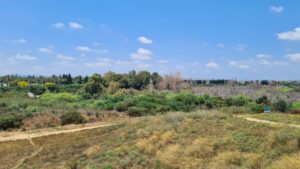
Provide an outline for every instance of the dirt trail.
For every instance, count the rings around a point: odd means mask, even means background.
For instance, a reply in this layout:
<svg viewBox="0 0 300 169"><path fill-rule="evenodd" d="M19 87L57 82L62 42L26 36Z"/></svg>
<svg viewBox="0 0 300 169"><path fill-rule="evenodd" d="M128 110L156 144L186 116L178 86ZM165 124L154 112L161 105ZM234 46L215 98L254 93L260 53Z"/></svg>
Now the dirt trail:
<svg viewBox="0 0 300 169"><path fill-rule="evenodd" d="M84 130L88 130L98 128L111 126L119 124L117 123L105 123L101 122L103 123L94 123L81 125L77 125L67 126L55 128L50 128L38 130L35 130L27 132L0 132L0 142L11 141L20 140L24 140L28 139L29 141L33 138L41 137L59 134L68 133L78 132ZM34 144L32 141L31 144L33 143Z"/></svg>
<svg viewBox="0 0 300 169"><path fill-rule="evenodd" d="M19 160L15 166L13 167L12 168L12 169L16 169L23 165L25 161L31 158L32 158L40 153L43 149L43 148L42 146L38 148L38 146L34 143L32 139L30 137L29 141L33 147L34 147L38 150L35 150L34 152L27 156Z"/></svg>
<svg viewBox="0 0 300 169"><path fill-rule="evenodd" d="M241 116L236 116L236 117L244 119L248 121L251 121L260 123L264 123L276 126L288 126L298 128L300 128L300 125L294 124L290 124L277 122L265 120L255 118L247 116L239 115Z"/></svg>

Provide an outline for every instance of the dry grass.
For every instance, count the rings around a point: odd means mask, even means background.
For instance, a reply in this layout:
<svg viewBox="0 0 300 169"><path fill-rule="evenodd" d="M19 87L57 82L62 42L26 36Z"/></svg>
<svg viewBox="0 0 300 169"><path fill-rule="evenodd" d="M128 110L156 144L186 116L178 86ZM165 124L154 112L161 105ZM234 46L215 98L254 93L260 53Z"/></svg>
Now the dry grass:
<svg viewBox="0 0 300 169"><path fill-rule="evenodd" d="M274 128L267 125L247 121L217 112L201 111L203 112L181 113L172 113L158 116L137 118L124 122L124 124L105 128L51 136L34 139L35 144L39 147L42 146L43 150L36 156L26 161L22 168L69 168L73 167L82 168L131 168L135 169L150 168L214 168L218 169L239 168L259 169L262 168L279 168L286 165L287 167L299 166L298 159L300 135L300 131L289 128ZM0 148L0 154L7 154L7 157L0 156L1 168L9 168L19 159L31 152L33 147L26 141L17 141L15 142L2 142Z"/></svg>

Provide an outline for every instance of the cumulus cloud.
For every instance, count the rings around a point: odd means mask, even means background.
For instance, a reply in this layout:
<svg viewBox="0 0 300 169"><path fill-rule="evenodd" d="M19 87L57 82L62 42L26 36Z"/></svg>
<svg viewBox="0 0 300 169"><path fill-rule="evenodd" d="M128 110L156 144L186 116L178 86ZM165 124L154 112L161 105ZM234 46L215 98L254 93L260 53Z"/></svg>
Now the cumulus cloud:
<svg viewBox="0 0 300 169"><path fill-rule="evenodd" d="M271 12L278 13L280 13L284 11L284 8L281 6L270 6L269 8Z"/></svg>
<svg viewBox="0 0 300 169"><path fill-rule="evenodd" d="M293 54L289 54L285 56L287 58L291 60L289 61L300 63L300 53L295 53Z"/></svg>
<svg viewBox="0 0 300 169"><path fill-rule="evenodd" d="M290 31L279 33L276 34L277 38L281 40L287 40L296 41L300 40L300 27L295 28L293 31Z"/></svg>
<svg viewBox="0 0 300 169"><path fill-rule="evenodd" d="M60 54L58 54L57 57L57 59L65 61L70 61L74 60L74 57L64 55Z"/></svg>
<svg viewBox="0 0 300 169"><path fill-rule="evenodd" d="M219 66L217 63L213 62L210 62L206 64L206 67L211 69L215 69L220 67Z"/></svg>
<svg viewBox="0 0 300 169"><path fill-rule="evenodd" d="M97 61L95 62L89 62L84 64L88 67L108 67L112 65L113 63L114 62L110 59L108 58L97 58Z"/></svg>
<svg viewBox="0 0 300 169"><path fill-rule="evenodd" d="M140 48L134 53L133 53L130 55L132 59L137 60L150 60L152 57L152 51L148 50L149 49Z"/></svg>
<svg viewBox="0 0 300 169"><path fill-rule="evenodd" d="M139 38L138 36L138 41L143 44L151 44L154 42L152 40L144 36L140 36Z"/></svg>
<svg viewBox="0 0 300 169"><path fill-rule="evenodd" d="M40 47L42 48L38 48L37 51L45 53L49 53L50 54L54 52L50 49L48 48Z"/></svg>
<svg viewBox="0 0 300 169"><path fill-rule="evenodd" d="M83 27L84 26L76 22L69 22L69 28L74 29L82 29Z"/></svg>
<svg viewBox="0 0 300 169"><path fill-rule="evenodd" d="M85 46L79 46L75 49L81 52L90 52L91 50L89 47Z"/></svg>
<svg viewBox="0 0 300 169"><path fill-rule="evenodd" d="M61 29L65 28L65 24L60 22L59 22L52 24L51 27L57 29Z"/></svg>
<svg viewBox="0 0 300 169"><path fill-rule="evenodd" d="M36 58L27 54L21 55L23 54L17 54L15 57L16 60L36 60Z"/></svg>

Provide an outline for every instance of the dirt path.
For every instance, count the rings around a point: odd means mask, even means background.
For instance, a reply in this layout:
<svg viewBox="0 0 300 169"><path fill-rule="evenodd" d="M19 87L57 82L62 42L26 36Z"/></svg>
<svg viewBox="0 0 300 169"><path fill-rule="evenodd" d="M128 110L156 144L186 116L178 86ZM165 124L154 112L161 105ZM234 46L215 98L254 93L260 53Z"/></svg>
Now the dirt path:
<svg viewBox="0 0 300 169"><path fill-rule="evenodd" d="M84 130L88 130L98 128L111 126L119 124L117 123L105 123L101 122L103 123L94 123L81 125L77 125L67 126L55 128L50 128L38 130L35 130L27 132L0 132L0 142L8 141L23 140L28 139L29 141L33 138L41 137L59 134L68 133L78 132ZM33 143L32 141L31 145Z"/></svg>
<svg viewBox="0 0 300 169"><path fill-rule="evenodd" d="M38 150L36 150L28 156L24 157L25 158L20 159L14 167L12 167L12 169L16 169L23 165L25 161L31 158L32 158L40 153L43 149L43 148L42 146L38 148L38 146L34 143L32 139L30 137L29 141L33 147L34 147Z"/></svg>
<svg viewBox="0 0 300 169"><path fill-rule="evenodd" d="M300 128L300 125L294 124L289 124L277 122L265 120L255 118L247 116L239 115L241 116L236 116L236 117L244 119L248 121L251 121L260 123L264 123L269 124L275 126L288 126L298 128Z"/></svg>

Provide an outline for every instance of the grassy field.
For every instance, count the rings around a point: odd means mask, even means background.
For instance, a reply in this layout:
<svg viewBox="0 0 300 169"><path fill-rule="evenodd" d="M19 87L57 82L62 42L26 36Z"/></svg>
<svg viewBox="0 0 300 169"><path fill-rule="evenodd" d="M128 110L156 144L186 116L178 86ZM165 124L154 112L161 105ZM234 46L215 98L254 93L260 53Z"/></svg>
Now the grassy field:
<svg viewBox="0 0 300 169"><path fill-rule="evenodd" d="M258 168L285 169L300 168L299 150L300 134L299 129L289 128L281 128L271 127L267 125L243 120L223 113L212 111L196 111L198 112L184 113L177 112L161 115L137 118L133 118L120 125L97 129L37 138L33 139L32 142L26 140L22 141L13 141L0 143L0 168L10 168L16 165L18 161L42 148L38 154L25 160L19 168L85 168L90 169L103 168L107 169L114 168L213 168L217 169L240 168L260 169Z"/></svg>
<svg viewBox="0 0 300 169"><path fill-rule="evenodd" d="M300 124L300 115L296 114L291 114L275 113L267 113L269 114L264 113L262 114L258 114L251 116L253 117L264 120L267 120L277 122L292 124Z"/></svg>

